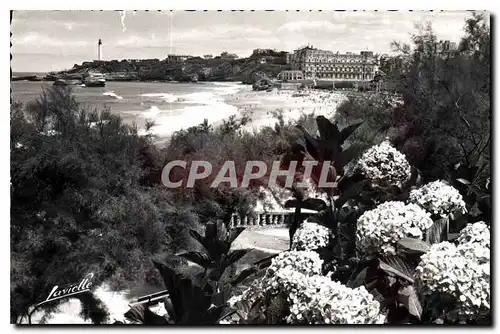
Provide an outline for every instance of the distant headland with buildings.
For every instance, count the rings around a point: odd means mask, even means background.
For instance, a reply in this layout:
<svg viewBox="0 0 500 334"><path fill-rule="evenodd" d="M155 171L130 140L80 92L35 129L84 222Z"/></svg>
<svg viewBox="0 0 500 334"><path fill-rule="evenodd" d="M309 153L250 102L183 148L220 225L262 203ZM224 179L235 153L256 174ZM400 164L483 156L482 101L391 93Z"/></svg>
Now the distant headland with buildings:
<svg viewBox="0 0 500 334"><path fill-rule="evenodd" d="M224 52L215 56L208 54L200 56L168 54L165 59L142 59L100 60L101 44L99 40L98 49L98 60L76 64L70 69L57 72L52 72L44 76L14 77L11 80L53 81L60 80L78 80L90 72L104 73L107 81L170 81L185 82L208 81L238 81L248 84L268 83L272 81L288 82L292 83L305 82L315 86L330 86L341 85L349 86L369 83L377 80L384 76L387 66L391 64L391 56L376 54L372 51L349 52L343 53L319 49L309 45L297 49L293 52L279 51L272 49L255 49L249 57L241 58L232 53ZM456 44L444 40L441 44L443 54L456 51Z"/></svg>

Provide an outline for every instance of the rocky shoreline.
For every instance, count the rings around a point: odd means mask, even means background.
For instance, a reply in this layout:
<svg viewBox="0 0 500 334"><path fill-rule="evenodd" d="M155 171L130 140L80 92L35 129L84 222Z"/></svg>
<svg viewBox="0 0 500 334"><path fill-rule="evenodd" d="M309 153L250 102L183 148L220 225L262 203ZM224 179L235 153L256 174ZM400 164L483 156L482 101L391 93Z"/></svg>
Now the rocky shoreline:
<svg viewBox="0 0 500 334"><path fill-rule="evenodd" d="M69 80L81 80L83 75L91 71L103 73L108 81L185 82L207 81L212 82L237 81L247 84L252 84L264 78L275 78L281 71L290 67L281 53L274 55L266 56L263 63L264 57L253 55L247 58L227 59L220 57L209 59L198 57L193 57L181 62L172 62L167 59L162 60L156 59L138 59L102 61L98 60L76 64L70 69L57 72L52 72L44 76L32 75L12 77L10 81L46 81Z"/></svg>

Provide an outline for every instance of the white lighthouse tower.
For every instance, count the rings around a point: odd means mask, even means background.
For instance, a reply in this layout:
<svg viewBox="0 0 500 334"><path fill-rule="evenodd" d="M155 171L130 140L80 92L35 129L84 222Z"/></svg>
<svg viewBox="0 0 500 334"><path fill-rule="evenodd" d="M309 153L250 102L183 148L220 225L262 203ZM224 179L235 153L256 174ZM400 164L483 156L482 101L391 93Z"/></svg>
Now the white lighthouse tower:
<svg viewBox="0 0 500 334"><path fill-rule="evenodd" d="M101 56L102 42L100 38L98 41L98 59L99 61L101 60Z"/></svg>

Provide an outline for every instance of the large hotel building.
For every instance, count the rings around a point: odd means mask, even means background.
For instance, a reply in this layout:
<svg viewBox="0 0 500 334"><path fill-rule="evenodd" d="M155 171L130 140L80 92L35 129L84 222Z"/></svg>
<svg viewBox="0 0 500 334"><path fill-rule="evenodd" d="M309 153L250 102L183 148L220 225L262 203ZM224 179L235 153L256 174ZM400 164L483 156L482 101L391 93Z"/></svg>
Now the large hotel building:
<svg viewBox="0 0 500 334"><path fill-rule="evenodd" d="M358 54L348 52L343 54L318 49L308 46L294 51L294 53L289 55L287 60L292 66L292 71L302 71L304 79L313 79L319 81L335 82L342 81L353 81L364 82L372 80L378 70L378 60L372 51L362 51Z"/></svg>

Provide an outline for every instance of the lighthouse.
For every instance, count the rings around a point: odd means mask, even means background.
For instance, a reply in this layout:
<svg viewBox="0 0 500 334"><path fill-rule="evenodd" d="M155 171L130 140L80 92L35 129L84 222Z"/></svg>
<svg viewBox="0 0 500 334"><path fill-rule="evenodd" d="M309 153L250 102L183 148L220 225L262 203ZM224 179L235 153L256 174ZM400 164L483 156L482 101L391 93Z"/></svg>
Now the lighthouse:
<svg viewBox="0 0 500 334"><path fill-rule="evenodd" d="M101 58L101 54L102 42L100 38L98 41L98 59L100 62Z"/></svg>

